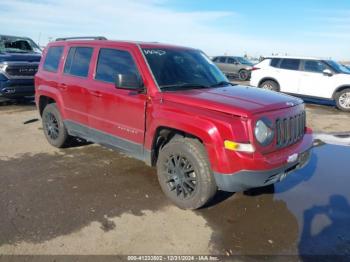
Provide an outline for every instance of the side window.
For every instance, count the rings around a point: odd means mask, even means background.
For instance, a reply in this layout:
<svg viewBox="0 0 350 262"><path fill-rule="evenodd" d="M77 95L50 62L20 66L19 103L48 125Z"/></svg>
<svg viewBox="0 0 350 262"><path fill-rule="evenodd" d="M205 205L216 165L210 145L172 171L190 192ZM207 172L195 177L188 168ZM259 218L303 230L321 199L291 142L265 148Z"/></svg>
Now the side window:
<svg viewBox="0 0 350 262"><path fill-rule="evenodd" d="M89 69L90 62L93 50L93 48L87 47L71 47L69 51L65 64L64 71L64 73L76 76L83 77L87 77Z"/></svg>
<svg viewBox="0 0 350 262"><path fill-rule="evenodd" d="M215 62L218 62L219 61L219 57L213 57L215 58L211 61Z"/></svg>
<svg viewBox="0 0 350 262"><path fill-rule="evenodd" d="M99 53L96 71L95 78L96 80L100 80L106 82L115 83L116 78L118 74L133 74L139 76L139 73L135 63L130 53L126 51L113 49L101 48Z"/></svg>
<svg viewBox="0 0 350 262"><path fill-rule="evenodd" d="M236 62L237 61L233 58L229 57L227 61L228 64L235 64Z"/></svg>
<svg viewBox="0 0 350 262"><path fill-rule="evenodd" d="M226 61L226 57L219 57L218 62L221 63L225 63Z"/></svg>
<svg viewBox="0 0 350 262"><path fill-rule="evenodd" d="M270 65L273 67L278 67L278 65L281 59L277 58L272 58L271 61Z"/></svg>
<svg viewBox="0 0 350 262"><path fill-rule="evenodd" d="M63 50L64 48L61 46L52 46L54 47L49 47L43 66L43 69L46 71L53 72L57 72L61 56L62 56Z"/></svg>
<svg viewBox="0 0 350 262"><path fill-rule="evenodd" d="M299 70L300 60L298 59L283 59L280 66L281 69L295 70Z"/></svg>
<svg viewBox="0 0 350 262"><path fill-rule="evenodd" d="M314 60L306 60L304 63L304 70L308 72L322 73L325 69L327 69L326 65L323 62Z"/></svg>

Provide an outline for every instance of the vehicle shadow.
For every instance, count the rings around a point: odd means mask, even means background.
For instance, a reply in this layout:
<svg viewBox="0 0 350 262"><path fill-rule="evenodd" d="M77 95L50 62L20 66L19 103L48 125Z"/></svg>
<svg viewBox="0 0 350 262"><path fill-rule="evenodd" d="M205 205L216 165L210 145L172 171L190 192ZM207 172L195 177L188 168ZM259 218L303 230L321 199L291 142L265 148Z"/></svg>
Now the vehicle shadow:
<svg viewBox="0 0 350 262"><path fill-rule="evenodd" d="M215 206L216 205L222 202L223 202L231 197L236 193L232 192L228 192L219 190L215 195L212 200L210 200L207 204L200 208L200 209L204 209Z"/></svg>
<svg viewBox="0 0 350 262"><path fill-rule="evenodd" d="M328 204L321 206L314 206L304 211L303 218L304 222L299 244L299 252L303 261L314 261L315 258L310 255L322 255L333 256L332 261L349 261L350 257L350 238L346 235L350 230L350 206L346 198L341 195L331 195ZM315 233L314 225L323 229L319 232ZM322 261L322 258L318 261Z"/></svg>
<svg viewBox="0 0 350 262"><path fill-rule="evenodd" d="M270 185L262 188L251 189L242 193L218 195L218 200L224 200L217 204L201 210L195 211L207 220L207 224L211 227L213 231L210 242L213 247L221 254L245 256L246 255L264 255L268 256L274 254L294 253L297 249L299 232L298 221L294 214L289 210L286 202L275 198L274 191L274 185ZM229 196L233 196L228 199L225 198Z"/></svg>

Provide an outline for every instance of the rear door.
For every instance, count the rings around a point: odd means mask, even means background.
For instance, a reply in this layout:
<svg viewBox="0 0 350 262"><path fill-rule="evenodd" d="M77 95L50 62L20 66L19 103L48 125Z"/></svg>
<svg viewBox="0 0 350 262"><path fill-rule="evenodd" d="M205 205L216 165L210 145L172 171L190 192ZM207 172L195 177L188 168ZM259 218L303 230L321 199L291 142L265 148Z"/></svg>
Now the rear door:
<svg viewBox="0 0 350 262"><path fill-rule="evenodd" d="M291 59L287 58L289 59L284 59L280 62L279 69L276 70L276 76L280 86L280 91L288 93L292 93L296 94L298 93L301 75L301 73L300 69L301 63L300 59Z"/></svg>
<svg viewBox="0 0 350 262"><path fill-rule="evenodd" d="M115 81L118 74L135 74L142 77L134 55L131 50L125 47L119 48L105 46L97 49L94 55L94 63L93 84L89 86L89 96L90 106L88 110L89 114L89 123L96 142L113 146L123 150L133 155L138 158L142 158L145 127L146 94L138 92L137 90L116 88Z"/></svg>
<svg viewBox="0 0 350 262"><path fill-rule="evenodd" d="M64 102L66 114L66 120L70 121L68 124L74 125L75 127L67 126L76 129L77 124L85 126L88 126L88 100L87 93L90 82L89 77L90 63L93 52L93 48L89 46L69 46L69 48L66 52L66 57L63 72L59 86Z"/></svg>
<svg viewBox="0 0 350 262"><path fill-rule="evenodd" d="M226 74L227 73L226 68L226 57L217 57L214 61L214 62L219 68L222 72Z"/></svg>
<svg viewBox="0 0 350 262"><path fill-rule="evenodd" d="M303 60L303 71L301 77L299 89L298 93L304 95L317 97L330 98L330 94L332 94L334 89L332 85L332 81L333 81L332 77L324 74L323 71L326 69L333 70L323 62L318 60Z"/></svg>
<svg viewBox="0 0 350 262"><path fill-rule="evenodd" d="M229 74L233 74L236 75L238 73L240 65L238 61L234 58L233 57L229 57L227 58L226 69Z"/></svg>

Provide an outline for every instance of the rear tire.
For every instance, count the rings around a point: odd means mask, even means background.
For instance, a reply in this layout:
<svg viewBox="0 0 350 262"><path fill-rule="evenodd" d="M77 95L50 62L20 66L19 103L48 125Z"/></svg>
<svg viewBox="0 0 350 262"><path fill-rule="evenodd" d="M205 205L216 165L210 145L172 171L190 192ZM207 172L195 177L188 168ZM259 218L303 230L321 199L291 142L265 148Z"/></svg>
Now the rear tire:
<svg viewBox="0 0 350 262"><path fill-rule="evenodd" d="M247 70L243 69L239 71L238 76L239 76L239 80L243 81L247 81L250 77L249 72Z"/></svg>
<svg viewBox="0 0 350 262"><path fill-rule="evenodd" d="M199 141L195 139L176 136L160 150L159 156L157 162L157 173L159 182L163 192L173 202L179 207L183 209L197 209L203 206L211 200L216 193L217 187L211 170L210 165L205 148Z"/></svg>
<svg viewBox="0 0 350 262"><path fill-rule="evenodd" d="M263 82L258 86L263 89L279 92L277 91L279 91L279 87L278 83L272 80L268 80Z"/></svg>
<svg viewBox="0 0 350 262"><path fill-rule="evenodd" d="M66 128L62 120L61 114L60 113L55 103L51 103L46 106L43 111L42 118L42 122L45 135L49 143L54 146L58 148L61 148L65 146L65 145L68 141L69 136Z"/></svg>
<svg viewBox="0 0 350 262"><path fill-rule="evenodd" d="M346 112L350 112L350 88L347 88L337 93L335 97L337 108L341 110Z"/></svg>

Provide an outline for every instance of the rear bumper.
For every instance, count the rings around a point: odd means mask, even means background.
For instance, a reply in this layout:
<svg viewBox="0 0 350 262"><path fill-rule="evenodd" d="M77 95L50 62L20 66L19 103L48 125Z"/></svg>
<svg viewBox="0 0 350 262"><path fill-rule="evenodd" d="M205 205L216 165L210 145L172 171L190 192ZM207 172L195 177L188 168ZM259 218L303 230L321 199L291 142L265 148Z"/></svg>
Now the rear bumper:
<svg viewBox="0 0 350 262"><path fill-rule="evenodd" d="M0 81L0 97L10 98L14 98L26 96L33 96L35 92L34 83L34 79L9 79L1 78Z"/></svg>
<svg viewBox="0 0 350 262"><path fill-rule="evenodd" d="M298 154L296 159L290 163L286 163L276 168L264 170L243 170L230 174L222 174L214 172L214 177L217 185L219 189L229 192L240 192L252 188L262 187L276 183L282 180L286 177L291 173L305 166L308 162L310 158L311 146L304 151Z"/></svg>

